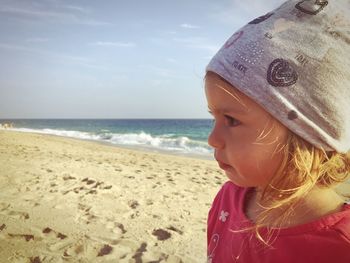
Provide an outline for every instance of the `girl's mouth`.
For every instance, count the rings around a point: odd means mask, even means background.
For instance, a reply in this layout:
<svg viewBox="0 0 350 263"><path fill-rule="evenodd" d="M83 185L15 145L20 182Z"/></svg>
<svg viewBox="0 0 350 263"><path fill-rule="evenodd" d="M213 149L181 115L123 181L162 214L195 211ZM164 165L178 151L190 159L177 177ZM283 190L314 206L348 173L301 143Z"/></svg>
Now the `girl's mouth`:
<svg viewBox="0 0 350 263"><path fill-rule="evenodd" d="M226 163L221 161L218 157L217 154L218 156L217 152L215 152L214 157L216 160L219 166L222 170L226 170L234 168L233 167Z"/></svg>
<svg viewBox="0 0 350 263"><path fill-rule="evenodd" d="M227 170L231 168L233 167L229 165L218 160L217 160L219 167L223 170Z"/></svg>

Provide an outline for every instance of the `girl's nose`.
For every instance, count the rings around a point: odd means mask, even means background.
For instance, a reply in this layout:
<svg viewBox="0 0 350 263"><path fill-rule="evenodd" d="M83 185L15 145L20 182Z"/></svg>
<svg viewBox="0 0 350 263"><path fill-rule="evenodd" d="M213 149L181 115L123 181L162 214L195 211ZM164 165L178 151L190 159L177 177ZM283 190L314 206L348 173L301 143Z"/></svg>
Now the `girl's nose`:
<svg viewBox="0 0 350 263"><path fill-rule="evenodd" d="M224 143L221 136L219 127L215 124L208 138L208 144L215 149L219 149L224 147Z"/></svg>

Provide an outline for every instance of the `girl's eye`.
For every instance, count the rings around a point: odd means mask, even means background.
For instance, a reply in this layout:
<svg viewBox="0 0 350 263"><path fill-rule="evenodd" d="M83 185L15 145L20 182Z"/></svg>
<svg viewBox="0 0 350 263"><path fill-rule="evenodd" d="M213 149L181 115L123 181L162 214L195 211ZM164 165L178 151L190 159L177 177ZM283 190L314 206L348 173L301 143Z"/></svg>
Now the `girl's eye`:
<svg viewBox="0 0 350 263"><path fill-rule="evenodd" d="M240 122L234 118L230 116L226 115L224 116L225 118L225 122L227 126L236 126L240 124Z"/></svg>

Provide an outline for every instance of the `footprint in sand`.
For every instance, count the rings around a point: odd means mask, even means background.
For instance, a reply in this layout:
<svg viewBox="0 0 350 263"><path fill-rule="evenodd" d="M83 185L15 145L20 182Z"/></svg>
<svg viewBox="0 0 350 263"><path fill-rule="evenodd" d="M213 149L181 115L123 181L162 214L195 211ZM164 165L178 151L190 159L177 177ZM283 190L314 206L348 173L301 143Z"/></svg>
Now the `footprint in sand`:
<svg viewBox="0 0 350 263"><path fill-rule="evenodd" d="M47 228L42 229L38 235L39 236L44 240L47 245L47 249L52 252L59 252L61 251L63 256L63 251L68 247L72 246L75 242L65 234L55 230L49 227L45 227ZM37 231L39 231L38 228Z"/></svg>
<svg viewBox="0 0 350 263"><path fill-rule="evenodd" d="M97 256L99 257L107 255L111 253L113 249L114 248L109 245L106 245L106 244L101 248L100 249Z"/></svg>
<svg viewBox="0 0 350 263"><path fill-rule="evenodd" d="M90 208L85 209L83 214L78 214L75 219L75 221L80 223L82 222L86 224L88 224L92 223L92 222L97 220L99 217L92 212L90 206Z"/></svg>
<svg viewBox="0 0 350 263"><path fill-rule="evenodd" d="M173 177L170 175L165 176L167 177L167 181L171 183L175 182L174 181Z"/></svg>
<svg viewBox="0 0 350 263"><path fill-rule="evenodd" d="M67 246L60 250L62 253L63 258L67 260L71 259L75 260L72 262L77 262L81 260L89 260L86 262L94 262L93 258L97 258L110 256L109 259L114 259L116 255L112 254L117 250L110 244L108 244L94 240L87 236L83 236L85 237L80 239L73 244ZM97 262L101 262L100 260Z"/></svg>
<svg viewBox="0 0 350 263"><path fill-rule="evenodd" d="M90 260L96 257L96 258L108 256L114 252L113 246L104 242L93 240L86 235L79 239L73 243L67 236L48 227L44 229L43 228L42 233L48 238L55 242L49 246L49 250L53 252L59 252L62 254L62 258L69 261L70 259L75 261L84 260ZM119 227L121 232L125 233L126 232L122 224L115 223L114 225L110 225L110 227ZM79 208L81 210L85 210L89 211L91 207L80 205ZM115 244L119 243L117 240Z"/></svg>
<svg viewBox="0 0 350 263"><path fill-rule="evenodd" d="M74 177L69 174L63 174L65 175L61 178L65 181L74 180L76 180L76 177Z"/></svg>
<svg viewBox="0 0 350 263"><path fill-rule="evenodd" d="M8 203L4 203L0 202L0 212L6 210L10 207L10 204Z"/></svg>
<svg viewBox="0 0 350 263"><path fill-rule="evenodd" d="M128 231L126 231L124 225L121 223L109 221L109 222L106 223L106 228L110 230L114 233L119 234L124 234Z"/></svg>
<svg viewBox="0 0 350 263"><path fill-rule="evenodd" d="M147 251L147 243L145 242L143 242L139 248L138 248L136 252L133 256L132 258L134 258L137 263L142 262L142 259L143 253Z"/></svg>
<svg viewBox="0 0 350 263"><path fill-rule="evenodd" d="M30 234L18 234L8 233L8 236L11 238L23 239L28 242L32 240L34 240L34 235Z"/></svg>
<svg viewBox="0 0 350 263"><path fill-rule="evenodd" d="M151 199L146 199L146 205L149 206L154 204L154 201Z"/></svg>
<svg viewBox="0 0 350 263"><path fill-rule="evenodd" d="M154 231L153 229L152 235L154 235L158 240L163 241L168 239L171 238L171 233L163 229L155 229Z"/></svg>
<svg viewBox="0 0 350 263"><path fill-rule="evenodd" d="M178 256L172 255L167 255L158 251L154 251L153 249L147 249L147 245L149 245L145 242L142 242L132 257L133 258L135 263L149 262L160 263L158 262L178 263L182 263L183 261Z"/></svg>
<svg viewBox="0 0 350 263"><path fill-rule="evenodd" d="M42 233L47 234L53 233L56 237L62 240L67 238L67 236L59 232L55 231L52 229L48 227L44 228L46 229L43 229Z"/></svg>
<svg viewBox="0 0 350 263"><path fill-rule="evenodd" d="M98 190L110 190L112 187L112 185L105 185L105 183L101 181L98 181L94 179L86 177L87 178L85 178L81 180L82 184L74 184L77 185L77 186L67 190L62 191L62 194L65 195L71 192L75 193L76 194L86 194L84 195L91 194L97 194L98 192Z"/></svg>
<svg viewBox="0 0 350 263"><path fill-rule="evenodd" d="M63 262L62 260L57 258L58 257L51 256L45 255L47 256L33 256L28 258L27 256L23 255L19 252L15 252L12 256L7 259L8 260L7 262L26 263L35 263L52 262L59 263Z"/></svg>
<svg viewBox="0 0 350 263"><path fill-rule="evenodd" d="M35 256L37 257L31 257L29 258L30 262L31 263L41 263L42 262L39 256Z"/></svg>
<svg viewBox="0 0 350 263"><path fill-rule="evenodd" d="M7 208L6 208L2 210L0 210L0 214L3 215L8 216L12 218L26 220L30 218L29 214L27 212L17 211L7 210Z"/></svg>
<svg viewBox="0 0 350 263"><path fill-rule="evenodd" d="M130 200L128 203L129 207L133 209L136 209L139 205L138 201L134 200Z"/></svg>
<svg viewBox="0 0 350 263"><path fill-rule="evenodd" d="M167 226L167 229L178 233L178 234L183 235L183 231L173 226L169 226L168 228Z"/></svg>
<svg viewBox="0 0 350 263"><path fill-rule="evenodd" d="M6 226L7 225L4 224L0 225L0 232L6 228Z"/></svg>

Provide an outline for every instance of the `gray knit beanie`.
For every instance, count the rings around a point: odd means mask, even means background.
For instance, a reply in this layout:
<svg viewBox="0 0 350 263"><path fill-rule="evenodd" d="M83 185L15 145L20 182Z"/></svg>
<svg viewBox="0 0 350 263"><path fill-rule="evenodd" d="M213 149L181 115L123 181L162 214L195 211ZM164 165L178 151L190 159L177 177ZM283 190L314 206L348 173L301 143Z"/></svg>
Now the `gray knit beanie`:
<svg viewBox="0 0 350 263"><path fill-rule="evenodd" d="M293 132L312 144L327 151L335 151L343 153L350 151L350 0L303 0L289 0L273 11L265 15L255 19L239 30L228 40L212 59L206 69L219 75L239 90L251 98Z"/></svg>

